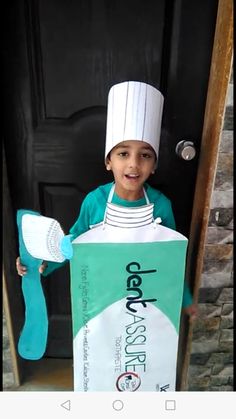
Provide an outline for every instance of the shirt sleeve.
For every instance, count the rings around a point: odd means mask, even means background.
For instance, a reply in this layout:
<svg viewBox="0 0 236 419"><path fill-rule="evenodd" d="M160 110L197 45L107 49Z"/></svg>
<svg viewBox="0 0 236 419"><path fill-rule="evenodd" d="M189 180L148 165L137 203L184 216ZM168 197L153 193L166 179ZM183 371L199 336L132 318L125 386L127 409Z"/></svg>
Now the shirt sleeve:
<svg viewBox="0 0 236 419"><path fill-rule="evenodd" d="M182 308L186 308L187 307L193 303L193 298L189 288L189 286L188 284L185 279L184 284L183 297L182 304Z"/></svg>
<svg viewBox="0 0 236 419"><path fill-rule="evenodd" d="M161 224L166 227L176 230L176 225L173 212L172 207L171 201L167 198L165 196L165 200L164 197L158 205L157 203L157 208L158 214L156 215L161 217L162 222ZM159 210L158 212L158 208L159 206Z"/></svg>
<svg viewBox="0 0 236 419"><path fill-rule="evenodd" d="M89 230L90 220L90 210L89 212L91 202L90 201L90 195L87 195L82 204L81 207L78 219L76 221L70 230L70 234L72 235L72 240L73 240L80 235Z"/></svg>
<svg viewBox="0 0 236 419"><path fill-rule="evenodd" d="M173 212L172 207L171 201L166 197L163 196L163 198L156 206L156 213L154 213L155 218L159 216L161 218L162 222L161 224L166 227L176 230L176 225ZM184 283L183 296L182 304L182 308L184 308L192 304L193 303L193 299L187 282L185 279Z"/></svg>
<svg viewBox="0 0 236 419"><path fill-rule="evenodd" d="M42 276L46 277L47 276L57 269L60 268L68 263L68 260L64 260L66 261L60 263L58 262L47 262L47 266L43 273L42 272Z"/></svg>

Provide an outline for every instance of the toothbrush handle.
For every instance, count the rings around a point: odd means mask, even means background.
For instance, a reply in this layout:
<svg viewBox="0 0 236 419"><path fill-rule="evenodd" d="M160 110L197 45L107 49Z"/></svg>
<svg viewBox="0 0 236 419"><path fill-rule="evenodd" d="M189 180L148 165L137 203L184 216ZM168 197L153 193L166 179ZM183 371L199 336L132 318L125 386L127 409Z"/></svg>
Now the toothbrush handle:
<svg viewBox="0 0 236 419"><path fill-rule="evenodd" d="M41 281L40 274L38 270L43 261L35 258L30 255L27 250L24 243L22 233L22 216L27 213L33 213L36 215L40 215L37 213L32 211L22 210L17 210L17 220L19 239L19 250L21 263L27 267L27 273L22 278L22 289L25 305L25 320L18 344L18 351L21 357L30 360L36 360L41 358L46 350L48 330L48 320L46 303Z"/></svg>

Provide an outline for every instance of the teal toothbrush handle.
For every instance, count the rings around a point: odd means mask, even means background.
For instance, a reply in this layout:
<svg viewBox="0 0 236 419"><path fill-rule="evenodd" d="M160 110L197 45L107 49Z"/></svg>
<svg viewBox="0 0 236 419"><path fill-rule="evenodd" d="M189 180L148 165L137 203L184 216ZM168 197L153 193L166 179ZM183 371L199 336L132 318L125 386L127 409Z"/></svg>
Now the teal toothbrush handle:
<svg viewBox="0 0 236 419"><path fill-rule="evenodd" d="M38 270L39 266L42 264L42 260L37 259L30 255L25 246L22 233L22 216L25 214L41 215L39 213L28 210L17 210L17 222L19 238L19 251L21 264L27 266L27 273L22 278L22 289L25 305L25 322L18 343L18 351L21 357L30 360L36 360L41 358L45 352L47 343L48 327L48 320L46 304L44 293L42 288L40 274Z"/></svg>

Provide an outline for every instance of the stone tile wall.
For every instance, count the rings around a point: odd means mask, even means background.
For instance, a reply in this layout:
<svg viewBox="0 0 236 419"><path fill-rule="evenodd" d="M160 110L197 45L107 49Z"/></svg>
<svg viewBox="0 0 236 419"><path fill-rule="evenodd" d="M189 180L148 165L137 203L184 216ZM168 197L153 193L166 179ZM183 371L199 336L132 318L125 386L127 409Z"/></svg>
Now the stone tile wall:
<svg viewBox="0 0 236 419"><path fill-rule="evenodd" d="M3 378L3 390L12 389L14 389L15 385L15 378L14 378L12 362L11 355L10 346L7 327L6 320L4 312L3 313L3 337L2 344L3 358L2 362Z"/></svg>
<svg viewBox="0 0 236 419"><path fill-rule="evenodd" d="M219 150L215 181L211 201L211 207L204 256L204 262L199 293L199 317L194 326L192 346L188 378L188 391L233 391L233 385L233 79L231 75L228 90L224 121Z"/></svg>

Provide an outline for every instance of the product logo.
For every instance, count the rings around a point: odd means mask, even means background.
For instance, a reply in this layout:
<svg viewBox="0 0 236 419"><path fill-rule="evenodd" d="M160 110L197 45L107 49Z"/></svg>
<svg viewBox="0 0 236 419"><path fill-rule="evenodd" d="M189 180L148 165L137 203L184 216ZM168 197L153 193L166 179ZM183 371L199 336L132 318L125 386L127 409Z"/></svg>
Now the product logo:
<svg viewBox="0 0 236 419"><path fill-rule="evenodd" d="M140 270L141 268L140 264L137 262L131 262L126 266L126 270L130 275L127 280L127 291L130 291L134 293L136 292L136 296L128 296L127 299L126 307L130 312L135 313L137 312L136 306L140 304L145 308L147 307L147 303L157 301L155 298L149 299L143 299L143 292L141 288L142 283L143 279L142 276L145 275L157 272L156 269L146 270Z"/></svg>
<svg viewBox="0 0 236 419"><path fill-rule="evenodd" d="M143 270L138 262L130 262L126 267L126 271L129 275L126 282L128 292L133 293L127 296L126 301L127 317L129 322L126 326L125 347L125 367L126 373L125 377L120 377L122 386L119 381L119 386L123 388L126 386L131 390L124 389L119 391L135 391L140 385L140 378L134 373L129 371L139 371L146 372L146 352L145 348L147 339L146 334L146 322L145 318L137 314L139 307L147 308L147 303L151 303L158 300L155 298L147 298L143 296L143 280L148 280L150 274L156 273L157 269L149 269Z"/></svg>
<svg viewBox="0 0 236 419"><path fill-rule="evenodd" d="M137 373L131 372L127 372L122 374L118 377L116 384L118 391L128 391L132 392L137 390L140 386L141 384L141 380Z"/></svg>

